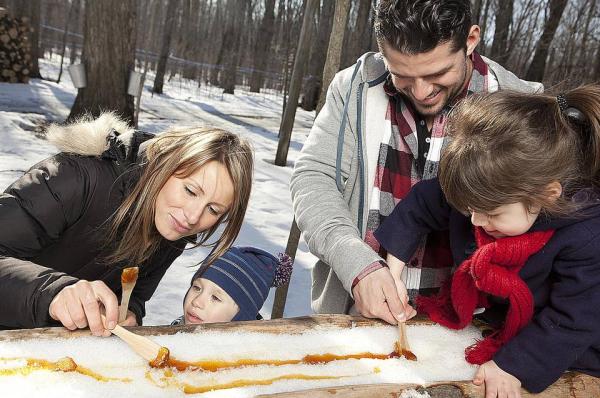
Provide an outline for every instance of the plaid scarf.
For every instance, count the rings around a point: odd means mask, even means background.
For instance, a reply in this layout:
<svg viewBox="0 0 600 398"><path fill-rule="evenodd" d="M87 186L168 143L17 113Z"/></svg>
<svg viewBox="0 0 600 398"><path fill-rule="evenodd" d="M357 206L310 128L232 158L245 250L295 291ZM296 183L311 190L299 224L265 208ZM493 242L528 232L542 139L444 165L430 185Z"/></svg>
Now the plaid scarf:
<svg viewBox="0 0 600 398"><path fill-rule="evenodd" d="M430 179L437 176L440 154L446 138L444 128L449 110L461 99L470 94L486 92L488 87L488 66L479 55L474 51L471 57L473 67L472 75L467 87L449 103L435 116L431 132L430 147L426 157L423 173L419 173L417 166L418 149L417 126L417 113L411 102L405 99L394 87L389 76L384 85L384 89L389 99L386 115L386 125L380 148L374 184L370 202L365 241L384 258L386 254L372 234L384 219L391 213L396 204L406 196L413 185L423 179ZM407 273L405 282L411 301L419 294L431 294L437 292L442 284L450 275L453 264L447 232L429 234L421 243L405 269Z"/></svg>

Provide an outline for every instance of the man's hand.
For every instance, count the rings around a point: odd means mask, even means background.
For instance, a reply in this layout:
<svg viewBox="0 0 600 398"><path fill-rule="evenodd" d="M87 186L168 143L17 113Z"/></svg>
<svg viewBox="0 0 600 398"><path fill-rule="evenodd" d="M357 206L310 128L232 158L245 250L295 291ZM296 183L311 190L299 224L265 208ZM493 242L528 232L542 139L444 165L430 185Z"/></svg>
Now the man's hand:
<svg viewBox="0 0 600 398"><path fill-rule="evenodd" d="M388 268L382 268L368 274L355 285L353 289L353 293L355 301L355 305L360 314L369 318L379 318L391 324L395 324L399 321L406 320L400 315L406 313L405 309L399 297L395 282Z"/></svg>
<svg viewBox="0 0 600 398"><path fill-rule="evenodd" d="M494 361L488 361L479 367L474 377L473 382L474 384L479 386L483 384L485 385L485 398L521 398L521 382L515 377L499 368Z"/></svg>
<svg viewBox="0 0 600 398"><path fill-rule="evenodd" d="M81 280L76 283L62 289L54 298L49 307L49 313L52 318L62 323L64 327L70 330L80 329L89 326L92 333L96 336L110 336L110 331L114 328L117 323L118 317L118 301L116 295L101 281L91 281ZM102 305L105 312L107 328L105 328L100 315L102 310Z"/></svg>

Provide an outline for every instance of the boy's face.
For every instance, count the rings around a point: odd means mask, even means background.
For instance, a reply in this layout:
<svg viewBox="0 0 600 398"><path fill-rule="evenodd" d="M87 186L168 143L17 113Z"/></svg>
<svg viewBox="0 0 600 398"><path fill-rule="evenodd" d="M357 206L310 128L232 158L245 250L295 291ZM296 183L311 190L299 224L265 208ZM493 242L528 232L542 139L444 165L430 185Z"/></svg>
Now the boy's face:
<svg viewBox="0 0 600 398"><path fill-rule="evenodd" d="M186 295L184 301L184 316L185 324L192 324L222 322L227 322L232 320L239 311L239 307L228 294L212 281L202 278L197 278L193 283Z"/></svg>

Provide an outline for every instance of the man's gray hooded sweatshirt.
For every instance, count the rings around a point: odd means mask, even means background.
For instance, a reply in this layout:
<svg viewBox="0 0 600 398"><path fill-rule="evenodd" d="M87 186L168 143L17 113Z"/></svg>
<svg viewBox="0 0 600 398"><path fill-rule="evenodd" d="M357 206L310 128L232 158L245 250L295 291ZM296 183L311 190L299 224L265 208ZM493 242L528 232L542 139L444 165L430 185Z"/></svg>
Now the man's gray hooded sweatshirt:
<svg viewBox="0 0 600 398"><path fill-rule="evenodd" d="M360 58L355 65L336 74L328 90L326 102L316 119L295 166L290 184L296 220L312 253L319 258L312 272L312 309L318 313L347 313L353 303L351 289L353 281L366 266L382 259L364 240L371 194L388 102L383 86L388 74L380 53L367 53ZM489 92L495 89L535 92L544 90L542 84L523 81L496 63L484 57L493 80L497 81L498 88L488 87Z"/></svg>

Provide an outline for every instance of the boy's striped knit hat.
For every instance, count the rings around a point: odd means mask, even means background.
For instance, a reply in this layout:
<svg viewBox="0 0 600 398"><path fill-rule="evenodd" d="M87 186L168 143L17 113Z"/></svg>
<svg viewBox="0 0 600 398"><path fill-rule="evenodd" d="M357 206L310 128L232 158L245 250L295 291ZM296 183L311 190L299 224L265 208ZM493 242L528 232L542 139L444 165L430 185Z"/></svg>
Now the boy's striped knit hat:
<svg viewBox="0 0 600 398"><path fill-rule="evenodd" d="M270 288L280 286L289 282L292 269L292 259L286 254L280 253L278 258L263 250L252 247L231 247L201 274L201 270L197 271L192 278L192 283L196 278L201 277L212 281L229 294L239 307L239 311L233 319L234 321L255 320L268 295Z"/></svg>

